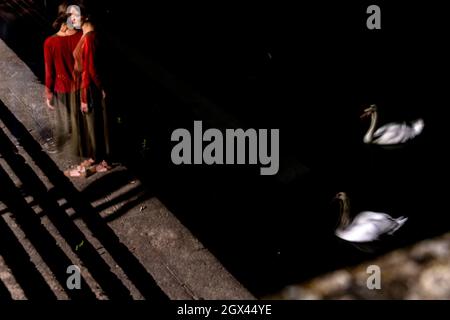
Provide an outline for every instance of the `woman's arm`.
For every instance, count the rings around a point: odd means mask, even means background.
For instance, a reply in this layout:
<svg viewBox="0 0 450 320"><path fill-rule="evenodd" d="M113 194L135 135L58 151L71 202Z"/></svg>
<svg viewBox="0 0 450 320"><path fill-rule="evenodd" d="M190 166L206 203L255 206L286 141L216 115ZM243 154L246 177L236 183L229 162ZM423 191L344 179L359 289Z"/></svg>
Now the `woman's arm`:
<svg viewBox="0 0 450 320"><path fill-rule="evenodd" d="M82 86L81 84L82 91L82 95L81 99L83 103L87 103L87 88L91 85L92 81L98 89L102 91L103 87L99 76L94 63L95 52L94 37L90 34L86 39L83 49L83 59Z"/></svg>
<svg viewBox="0 0 450 320"><path fill-rule="evenodd" d="M47 101L47 105L52 108L51 101L53 97L53 94L55 82L55 69L54 62L53 49L50 44L50 38L46 38L48 39L44 43L44 51L45 73L45 96Z"/></svg>

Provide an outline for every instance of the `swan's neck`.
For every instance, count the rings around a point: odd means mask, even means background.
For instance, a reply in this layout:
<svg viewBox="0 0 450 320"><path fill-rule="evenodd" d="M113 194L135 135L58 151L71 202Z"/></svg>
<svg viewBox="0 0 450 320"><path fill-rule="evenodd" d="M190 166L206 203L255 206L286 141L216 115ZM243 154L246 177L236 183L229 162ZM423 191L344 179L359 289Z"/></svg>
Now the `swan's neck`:
<svg viewBox="0 0 450 320"><path fill-rule="evenodd" d="M369 128L365 136L364 137L364 142L367 143L368 143L372 142L373 138L373 136L377 122L377 113L375 110L371 115L371 123Z"/></svg>
<svg viewBox="0 0 450 320"><path fill-rule="evenodd" d="M350 224L350 207L349 200L347 199L342 199L340 202L340 216L339 227L340 229L344 229L346 227Z"/></svg>

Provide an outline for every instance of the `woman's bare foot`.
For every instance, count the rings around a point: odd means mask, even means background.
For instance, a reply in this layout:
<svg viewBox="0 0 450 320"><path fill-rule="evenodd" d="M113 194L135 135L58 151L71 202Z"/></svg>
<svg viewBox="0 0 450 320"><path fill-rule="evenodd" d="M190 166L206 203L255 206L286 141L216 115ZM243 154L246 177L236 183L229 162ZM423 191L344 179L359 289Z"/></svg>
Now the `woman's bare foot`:
<svg viewBox="0 0 450 320"><path fill-rule="evenodd" d="M78 165L79 166L71 166L68 170L64 171L64 174L69 177L79 177L83 176L84 171L82 166Z"/></svg>
<svg viewBox="0 0 450 320"><path fill-rule="evenodd" d="M96 166L96 171L99 172L105 172L111 169L112 167L104 160Z"/></svg>
<svg viewBox="0 0 450 320"><path fill-rule="evenodd" d="M80 165L83 167L87 168L93 165L95 161L93 159L90 159L83 161Z"/></svg>

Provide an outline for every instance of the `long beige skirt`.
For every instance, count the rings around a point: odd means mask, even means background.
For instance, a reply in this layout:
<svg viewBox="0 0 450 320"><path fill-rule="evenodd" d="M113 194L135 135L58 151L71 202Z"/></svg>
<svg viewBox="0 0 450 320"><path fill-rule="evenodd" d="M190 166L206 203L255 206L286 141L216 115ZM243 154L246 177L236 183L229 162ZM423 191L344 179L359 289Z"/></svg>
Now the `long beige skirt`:
<svg viewBox="0 0 450 320"><path fill-rule="evenodd" d="M88 112L84 114L81 110L81 100L80 92L76 92L72 97L73 101L72 105L74 107L70 115L71 121L71 148L74 155L83 158L91 158L98 162L103 160L107 160L110 154L110 143L108 125L108 115L105 100L101 95L101 91L94 89L89 90Z"/></svg>
<svg viewBox="0 0 450 320"><path fill-rule="evenodd" d="M54 93L52 101L52 105L54 106L54 110L49 110L49 113L52 131L53 141L57 151L61 151L66 143L70 140L71 130L71 124L70 115L73 108L72 104L73 102L73 97L74 93Z"/></svg>

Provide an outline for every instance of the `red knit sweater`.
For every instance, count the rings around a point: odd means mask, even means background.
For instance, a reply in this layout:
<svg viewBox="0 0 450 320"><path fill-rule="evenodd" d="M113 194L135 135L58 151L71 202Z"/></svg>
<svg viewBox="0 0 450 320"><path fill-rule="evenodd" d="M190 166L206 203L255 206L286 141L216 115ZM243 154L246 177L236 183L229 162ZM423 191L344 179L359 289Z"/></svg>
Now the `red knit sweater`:
<svg viewBox="0 0 450 320"><path fill-rule="evenodd" d="M51 100L54 92L62 93L66 93L77 90L73 75L74 65L74 61L73 52L78 43L83 33L78 32L73 35L67 36L60 36L54 35L47 38L44 43L45 75L46 97Z"/></svg>

